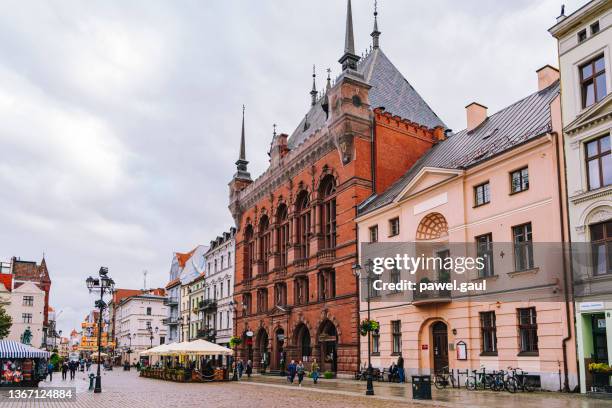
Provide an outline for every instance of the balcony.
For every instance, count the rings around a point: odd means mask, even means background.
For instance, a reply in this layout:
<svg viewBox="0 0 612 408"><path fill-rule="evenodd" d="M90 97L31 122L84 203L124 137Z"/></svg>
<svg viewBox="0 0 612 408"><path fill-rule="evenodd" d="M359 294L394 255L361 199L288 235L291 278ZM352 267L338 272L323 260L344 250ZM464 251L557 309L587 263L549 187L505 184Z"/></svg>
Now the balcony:
<svg viewBox="0 0 612 408"><path fill-rule="evenodd" d="M332 249L323 249L317 252L317 261L319 265L332 264L335 259L335 248L330 248Z"/></svg>
<svg viewBox="0 0 612 408"><path fill-rule="evenodd" d="M197 330L196 334L196 338L198 339L202 339L211 342L215 342L216 338L216 330L212 328L205 328Z"/></svg>
<svg viewBox="0 0 612 408"><path fill-rule="evenodd" d="M163 304L166 306L177 306L178 304L178 298L174 297L168 297L163 300Z"/></svg>
<svg viewBox="0 0 612 408"><path fill-rule="evenodd" d="M274 279L283 279L285 278L287 274L287 270L286 266L282 266L284 267L279 267L274 270Z"/></svg>
<svg viewBox="0 0 612 408"><path fill-rule="evenodd" d="M217 308L217 303L216 299L205 299L207 300L203 300L198 303L198 307L200 311L209 311L216 310Z"/></svg>
<svg viewBox="0 0 612 408"><path fill-rule="evenodd" d="M303 258L301 259L296 259L293 263L294 266L296 270L300 270L308 268L309 260L308 258Z"/></svg>
<svg viewBox="0 0 612 408"><path fill-rule="evenodd" d="M433 304L440 303L446 303L451 302L451 290L445 288L445 289L436 288L436 284L446 284L450 282L446 281L427 281L433 288L429 290L425 290L421 291L419 288L419 284L418 283L416 289L413 293L413 300L412 304L416 306L421 305Z"/></svg>
<svg viewBox="0 0 612 408"><path fill-rule="evenodd" d="M165 325L171 326L178 325L178 317L176 316L172 316L162 319L162 324Z"/></svg>

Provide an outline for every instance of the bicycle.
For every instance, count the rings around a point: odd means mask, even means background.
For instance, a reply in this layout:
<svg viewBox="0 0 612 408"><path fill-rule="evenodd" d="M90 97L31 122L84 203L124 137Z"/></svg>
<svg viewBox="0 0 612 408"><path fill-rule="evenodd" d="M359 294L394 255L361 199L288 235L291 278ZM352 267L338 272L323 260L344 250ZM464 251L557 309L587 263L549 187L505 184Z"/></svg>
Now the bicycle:
<svg viewBox="0 0 612 408"><path fill-rule="evenodd" d="M472 370L473 375L468 377L465 383L466 389L473 391L479 388L486 389L488 388L494 390L495 384L496 382L494 377L491 373L487 374L484 366L480 366L482 371L476 370Z"/></svg>
<svg viewBox="0 0 612 408"><path fill-rule="evenodd" d="M449 367L445 365L442 370L434 374L434 384L437 389L444 389L450 384L455 389L455 377L448 372Z"/></svg>
<svg viewBox="0 0 612 408"><path fill-rule="evenodd" d="M508 367L508 378L506 381L509 388L507 388L509 392L516 392L516 390L520 390L524 392L532 392L536 389L527 377L528 373L519 368ZM510 371L512 373L510 376Z"/></svg>

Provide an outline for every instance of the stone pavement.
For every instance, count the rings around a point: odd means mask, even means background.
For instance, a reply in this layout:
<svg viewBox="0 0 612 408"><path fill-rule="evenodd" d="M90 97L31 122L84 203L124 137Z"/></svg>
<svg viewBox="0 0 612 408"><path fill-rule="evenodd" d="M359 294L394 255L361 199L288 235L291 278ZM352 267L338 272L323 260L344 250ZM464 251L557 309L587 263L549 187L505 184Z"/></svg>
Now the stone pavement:
<svg viewBox="0 0 612 408"><path fill-rule="evenodd" d="M128 372L115 370L110 372L103 372L102 383L103 392L97 395L88 390L87 373L78 373L75 381L61 381L61 375L54 376L54 382L42 382L40 387L76 387L77 393L76 401L52 402L44 401L21 402L0 400L0 407L56 407L79 408L83 407L100 408L127 407L131 408L144 407L185 408L195 407L244 408L258 407L275 408L297 407L302 408L320 408L324 406L344 408L439 407L494 407L519 406L523 408L555 408L559 407L580 408L612 407L612 401L593 399L578 395L565 395L554 393L512 394L483 391L473 392L462 390L433 390L434 401L412 402L409 385L375 383L375 397L364 396L365 382L346 380L323 380L315 387L310 379L306 379L303 387L288 384L284 378L255 376L238 382L187 384L140 378L135 370Z"/></svg>

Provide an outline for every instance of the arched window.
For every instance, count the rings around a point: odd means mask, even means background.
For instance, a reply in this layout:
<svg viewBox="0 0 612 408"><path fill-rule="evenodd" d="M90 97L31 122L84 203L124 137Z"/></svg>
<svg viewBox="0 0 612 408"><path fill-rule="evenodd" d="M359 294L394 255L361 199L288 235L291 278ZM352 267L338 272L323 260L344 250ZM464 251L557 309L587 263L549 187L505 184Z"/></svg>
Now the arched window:
<svg viewBox="0 0 612 408"><path fill-rule="evenodd" d="M298 196L296 205L297 213L297 246L298 254L297 259L304 259L309 257L309 235L311 222L308 193L306 191L302 191Z"/></svg>
<svg viewBox="0 0 612 408"><path fill-rule="evenodd" d="M330 249L335 248L336 244L336 200L335 195L336 191L335 186L335 181L332 175L328 175L322 180L319 192L323 202L320 208L321 214L322 229L324 240L324 249Z"/></svg>
<svg viewBox="0 0 612 408"><path fill-rule="evenodd" d="M261 219L259 225L260 247L259 259L262 261L263 268L262 273L267 273L268 269L270 250L270 240L269 219L265 214Z"/></svg>
<svg viewBox="0 0 612 408"><path fill-rule="evenodd" d="M255 246L253 228L250 224L246 227L245 234L245 249L244 266L244 280L251 279L253 275L253 267L255 251Z"/></svg>
<svg viewBox="0 0 612 408"><path fill-rule="evenodd" d="M277 210L277 221L278 225L277 230L277 235L278 249L280 257L280 267L286 267L287 265L289 242L289 226L287 206L285 204L281 204Z"/></svg>
<svg viewBox="0 0 612 408"><path fill-rule="evenodd" d="M448 236L448 225L446 220L444 216L439 213L435 212L429 214L422 219L417 229L416 234L416 240L433 240L442 238Z"/></svg>

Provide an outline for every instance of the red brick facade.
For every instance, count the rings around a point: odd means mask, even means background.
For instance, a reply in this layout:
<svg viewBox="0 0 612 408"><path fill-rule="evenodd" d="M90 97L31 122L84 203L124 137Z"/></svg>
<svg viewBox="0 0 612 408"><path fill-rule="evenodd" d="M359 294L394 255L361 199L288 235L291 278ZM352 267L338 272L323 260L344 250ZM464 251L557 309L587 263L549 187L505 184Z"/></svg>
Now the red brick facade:
<svg viewBox="0 0 612 408"><path fill-rule="evenodd" d="M256 181L235 176L230 185L230 208L237 223L235 299L237 305L235 331L244 340L238 351L239 358L252 360L257 370L264 356L271 370L281 369L281 360L317 359L322 369L348 374L357 370L359 363L358 304L356 280L351 267L357 262L356 207L373 193L374 185L380 192L398 179L420 156L444 136L442 128L428 129L369 106L368 95L369 85L354 77L345 74L326 95L331 111L325 125L292 150L286 148L286 134L275 138L271 148L271 167ZM335 228L328 215L334 199L335 205ZM310 217L308 233L304 235L302 216ZM281 225L287 225L288 235L285 240ZM359 102L355 103L354 95L359 95ZM335 230L335 237L331 237L330 230Z"/></svg>

